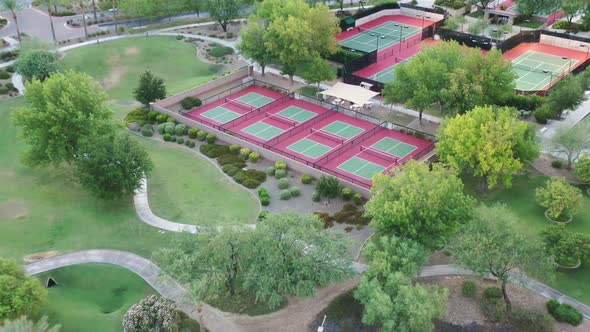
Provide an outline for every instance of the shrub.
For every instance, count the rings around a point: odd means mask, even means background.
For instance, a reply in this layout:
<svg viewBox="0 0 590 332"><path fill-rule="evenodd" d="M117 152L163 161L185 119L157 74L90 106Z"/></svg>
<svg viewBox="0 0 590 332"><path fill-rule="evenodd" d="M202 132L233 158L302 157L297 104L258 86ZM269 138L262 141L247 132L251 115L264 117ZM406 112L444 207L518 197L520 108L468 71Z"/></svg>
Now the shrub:
<svg viewBox="0 0 590 332"><path fill-rule="evenodd" d="M152 125L145 124L141 129L141 134L144 136L149 137L153 136L153 129Z"/></svg>
<svg viewBox="0 0 590 332"><path fill-rule="evenodd" d="M275 178L280 179L285 178L287 173L285 169L276 169L275 174Z"/></svg>
<svg viewBox="0 0 590 332"><path fill-rule="evenodd" d="M548 120L554 117L554 112L548 105L544 105L534 110L533 115L538 124L547 124Z"/></svg>
<svg viewBox="0 0 590 332"><path fill-rule="evenodd" d="M353 194L352 189L346 187L341 190L341 194L342 198L344 201L348 201L352 198Z"/></svg>
<svg viewBox="0 0 590 332"><path fill-rule="evenodd" d="M168 116L167 114L158 114L156 117L156 121L159 123L163 123L167 122Z"/></svg>
<svg viewBox="0 0 590 332"><path fill-rule="evenodd" d="M268 195L268 192L266 188L262 187L260 188L259 188L257 192L259 196L260 197L264 196L264 194Z"/></svg>
<svg viewBox="0 0 590 332"><path fill-rule="evenodd" d="M287 165L285 161L276 161L275 164L275 168L278 169L286 169L287 167Z"/></svg>
<svg viewBox="0 0 590 332"><path fill-rule="evenodd" d="M167 125L166 123L160 123L157 127L157 132L161 135L163 135L165 133L165 129Z"/></svg>
<svg viewBox="0 0 590 332"><path fill-rule="evenodd" d="M484 297L487 299L498 299L502 298L502 291L500 288L496 287L489 287L484 290Z"/></svg>
<svg viewBox="0 0 590 332"><path fill-rule="evenodd" d="M168 117L167 119L167 123L168 122L175 124L176 124L176 119L173 117Z"/></svg>
<svg viewBox="0 0 590 332"><path fill-rule="evenodd" d="M200 148L200 152L210 158L218 158L223 155L228 154L229 154L229 150L227 146L223 145L213 144L209 144L211 145L201 145Z"/></svg>
<svg viewBox="0 0 590 332"><path fill-rule="evenodd" d="M252 169L247 170L241 170L233 176L234 181L247 187L251 189L257 188L260 184L266 181L266 175L264 172Z"/></svg>
<svg viewBox="0 0 590 332"><path fill-rule="evenodd" d="M197 138L197 135L199 131L197 128L192 128L188 129L188 136L193 139Z"/></svg>
<svg viewBox="0 0 590 332"><path fill-rule="evenodd" d="M301 175L301 182L304 184L311 184L313 182L314 178L312 175L304 173L304 174Z"/></svg>
<svg viewBox="0 0 590 332"><path fill-rule="evenodd" d="M125 123L128 125L134 122L142 126L148 123L148 111L147 111L143 109L135 109L127 114L125 117Z"/></svg>
<svg viewBox="0 0 590 332"><path fill-rule="evenodd" d="M269 176L273 176L275 175L275 171L276 171L275 167L271 166L267 168L266 173Z"/></svg>
<svg viewBox="0 0 590 332"><path fill-rule="evenodd" d="M242 169L232 164L230 164L222 167L222 171L226 174L232 177Z"/></svg>
<svg viewBox="0 0 590 332"><path fill-rule="evenodd" d="M558 169L562 167L562 161L558 160L554 160L551 162L551 166L554 168L557 168Z"/></svg>
<svg viewBox="0 0 590 332"><path fill-rule="evenodd" d="M207 134L206 136L206 140L208 144L212 144L215 143L215 142L217 138L214 134Z"/></svg>
<svg viewBox="0 0 590 332"><path fill-rule="evenodd" d="M540 187L535 190L535 196L537 201L541 206L546 208L548 216L554 220L558 220L563 217L567 218L575 214L581 207L583 203L583 195L581 190L571 185L563 178L551 178L546 183L544 187Z"/></svg>
<svg viewBox="0 0 590 332"><path fill-rule="evenodd" d="M354 203L358 206L360 206L361 205L363 201L363 197L361 193L355 193L352 198Z"/></svg>
<svg viewBox="0 0 590 332"><path fill-rule="evenodd" d="M217 57L218 58L223 57L226 55L233 54L234 51L233 50L231 47L217 46L210 49L209 48L208 54L213 57Z"/></svg>
<svg viewBox="0 0 590 332"><path fill-rule="evenodd" d="M283 200L287 200L291 199L292 195L290 191L288 190L282 190L280 194L280 199Z"/></svg>
<svg viewBox="0 0 590 332"><path fill-rule="evenodd" d="M168 122L167 121L164 132L172 135L175 134L175 124Z"/></svg>
<svg viewBox="0 0 590 332"><path fill-rule="evenodd" d="M237 155L240 151L241 147L237 144L233 144L229 146L229 149L230 153Z"/></svg>
<svg viewBox="0 0 590 332"><path fill-rule="evenodd" d="M561 322L566 322L574 326L578 326L583 320L583 315L580 311L568 304L562 303L557 308L553 313L553 317L557 320Z"/></svg>
<svg viewBox="0 0 590 332"><path fill-rule="evenodd" d="M217 158L217 163L221 166L230 165L234 165L237 167L242 168L246 166L245 162L239 157L235 155L229 154L224 154Z"/></svg>
<svg viewBox="0 0 590 332"><path fill-rule="evenodd" d="M166 132L163 136L164 141L168 142L171 141L172 137L172 135L167 133Z"/></svg>
<svg viewBox="0 0 590 332"><path fill-rule="evenodd" d="M251 152L249 148L244 148L240 149L240 153L239 151L241 157L246 160L247 159L248 159L250 152Z"/></svg>
<svg viewBox="0 0 590 332"><path fill-rule="evenodd" d="M258 187L261 184L257 180L249 178L247 180L246 178L242 184L242 185L250 189L254 189Z"/></svg>
<svg viewBox="0 0 590 332"><path fill-rule="evenodd" d="M185 140L184 144L186 145L184 146L190 147L190 145L191 141L187 139L188 140Z"/></svg>
<svg viewBox="0 0 590 332"><path fill-rule="evenodd" d="M5 71L0 69L0 79L6 79L10 78L10 74L9 73Z"/></svg>
<svg viewBox="0 0 590 332"><path fill-rule="evenodd" d="M287 189L289 186L289 180L286 178L281 178L278 182L278 188L281 189Z"/></svg>
<svg viewBox="0 0 590 332"><path fill-rule="evenodd" d="M319 202L321 198L320 195L320 193L318 191L314 191L312 194L312 201L315 202Z"/></svg>
<svg viewBox="0 0 590 332"><path fill-rule="evenodd" d="M205 141L206 137L207 137L207 133L201 130L199 130L197 134L197 140L200 141Z"/></svg>
<svg viewBox="0 0 590 332"><path fill-rule="evenodd" d="M186 125L182 124L177 124L174 129L175 134L178 136L182 136L184 135L187 128Z"/></svg>
<svg viewBox="0 0 590 332"><path fill-rule="evenodd" d="M342 48L338 48L338 50L333 54L328 57L328 60L344 64L362 56L363 55L358 52L352 52L348 50Z"/></svg>
<svg viewBox="0 0 590 332"><path fill-rule="evenodd" d="M474 298L475 296L476 290L476 286L475 282L468 280L466 281L464 281L462 285L462 294L466 297L470 298Z"/></svg>
<svg viewBox="0 0 590 332"><path fill-rule="evenodd" d="M291 194L293 197L297 197L300 196L301 193L299 188L297 187L292 187L290 190Z"/></svg>
<svg viewBox="0 0 590 332"><path fill-rule="evenodd" d="M480 309L481 307L482 312L489 321L494 322L499 322L504 320L506 315L505 306L503 302L498 299L491 299L483 298L480 304Z"/></svg>
<svg viewBox="0 0 590 332"><path fill-rule="evenodd" d="M184 138L182 137L177 137L176 142L179 144L184 144Z"/></svg>
<svg viewBox="0 0 590 332"><path fill-rule="evenodd" d="M268 197L261 197L260 199L262 207L263 206L268 206L270 203L270 198Z"/></svg>
<svg viewBox="0 0 590 332"><path fill-rule="evenodd" d="M149 111L148 114L148 120L152 122L156 122L157 121L157 117L159 114L158 112L154 111Z"/></svg>
<svg viewBox="0 0 590 332"><path fill-rule="evenodd" d="M12 65L8 66L4 69L9 73L14 73L15 71L15 67Z"/></svg>
<svg viewBox="0 0 590 332"><path fill-rule="evenodd" d="M12 82L7 82L5 86L9 91L18 91Z"/></svg>
<svg viewBox="0 0 590 332"><path fill-rule="evenodd" d="M177 137L172 135L171 138L171 142L176 142L177 138Z"/></svg>
<svg viewBox="0 0 590 332"><path fill-rule="evenodd" d="M560 304L557 300L553 299L550 299L550 300L546 302L546 307L548 311L553 316L556 310L560 305Z"/></svg>
<svg viewBox="0 0 590 332"><path fill-rule="evenodd" d="M193 141L190 141L190 148L194 148L196 145L197 144Z"/></svg>
<svg viewBox="0 0 590 332"><path fill-rule="evenodd" d="M198 107L202 105L202 101L200 99L192 97L185 97L181 102L182 107L186 110L188 110L194 107Z"/></svg>
<svg viewBox="0 0 590 332"><path fill-rule="evenodd" d="M535 310L529 310L524 308L514 307L510 311L509 315L512 327L517 331L528 332L526 331L535 332L549 332L553 331L553 321L550 317L543 313Z"/></svg>
<svg viewBox="0 0 590 332"><path fill-rule="evenodd" d="M249 156L249 160L253 163L257 163L260 159L260 154L256 152L251 152Z"/></svg>

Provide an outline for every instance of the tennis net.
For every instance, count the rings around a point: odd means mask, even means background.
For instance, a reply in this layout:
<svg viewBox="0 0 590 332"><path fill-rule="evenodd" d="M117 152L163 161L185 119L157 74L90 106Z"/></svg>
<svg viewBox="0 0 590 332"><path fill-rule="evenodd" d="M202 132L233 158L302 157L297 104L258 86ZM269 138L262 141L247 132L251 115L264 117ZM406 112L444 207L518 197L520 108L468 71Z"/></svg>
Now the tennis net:
<svg viewBox="0 0 590 332"><path fill-rule="evenodd" d="M344 144L345 140L339 136L329 133L320 129L318 129L310 128L310 132L317 135L330 140L336 143L340 144Z"/></svg>
<svg viewBox="0 0 590 332"><path fill-rule="evenodd" d="M266 117L277 121L288 125L292 127L295 127L298 123L295 121L291 119L281 116L281 115L269 113L267 111L266 116Z"/></svg>
<svg viewBox="0 0 590 332"><path fill-rule="evenodd" d="M360 146L360 150L366 153L371 155L389 162L394 165L398 164L399 158L391 154L372 148L373 147Z"/></svg>
<svg viewBox="0 0 590 332"><path fill-rule="evenodd" d="M563 73L563 71L556 70L556 71L545 69L542 65L534 67L521 64L517 63L513 63L512 65L513 67L523 69L528 71L533 72L543 73L549 75L559 75Z"/></svg>
<svg viewBox="0 0 590 332"><path fill-rule="evenodd" d="M250 111L254 110L254 107L250 105L240 101L228 98L225 98L225 102L233 105L247 110Z"/></svg>

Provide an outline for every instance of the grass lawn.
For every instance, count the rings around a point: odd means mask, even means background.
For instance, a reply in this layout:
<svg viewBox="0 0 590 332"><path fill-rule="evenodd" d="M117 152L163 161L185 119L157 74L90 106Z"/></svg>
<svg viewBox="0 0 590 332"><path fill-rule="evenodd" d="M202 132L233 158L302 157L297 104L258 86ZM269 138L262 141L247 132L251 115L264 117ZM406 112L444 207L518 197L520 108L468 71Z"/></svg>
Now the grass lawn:
<svg viewBox="0 0 590 332"><path fill-rule="evenodd" d="M248 224L255 223L258 216L259 208L258 199L244 188L223 175L215 166L204 157L189 151L188 148L171 143L165 143L139 138L150 153L152 160L156 166L148 183L148 190L150 206L155 214L166 219L189 224L208 225Z"/></svg>
<svg viewBox="0 0 590 332"><path fill-rule="evenodd" d="M48 315L51 323L62 325L61 332L95 331L100 332L117 332L122 330L122 318L129 307L154 291L145 281L135 274L123 268L105 264L89 264L62 268L39 275L39 279L44 283L49 276L53 277L60 286L49 289L48 304L44 313Z"/></svg>
<svg viewBox="0 0 590 332"><path fill-rule="evenodd" d="M68 51L61 63L65 69L72 69L86 72L102 83L106 90L113 99L120 100L133 100L132 92L138 83L139 75L144 71L149 69L156 75L163 78L169 95L188 89L214 78L219 68L218 66L206 64L197 59L195 46L190 43L178 41L173 37L154 36L148 37L127 38L79 48Z"/></svg>
<svg viewBox="0 0 590 332"><path fill-rule="evenodd" d="M465 184L467 192L487 204L495 202L501 202L507 204L520 220L516 228L530 237L538 237L540 232L551 225L543 216L544 209L535 200L535 189L543 185L548 178L544 176L532 175L522 175L514 178L512 187L507 189L500 186L487 193L483 193L479 190L480 184L479 179L465 178ZM590 268L590 259L587 259L579 269L572 271L559 271L554 281L547 282L551 286L585 303L590 304ZM580 212L574 216L572 223L567 226L568 230L590 234L590 199L589 195L584 195L584 205Z"/></svg>

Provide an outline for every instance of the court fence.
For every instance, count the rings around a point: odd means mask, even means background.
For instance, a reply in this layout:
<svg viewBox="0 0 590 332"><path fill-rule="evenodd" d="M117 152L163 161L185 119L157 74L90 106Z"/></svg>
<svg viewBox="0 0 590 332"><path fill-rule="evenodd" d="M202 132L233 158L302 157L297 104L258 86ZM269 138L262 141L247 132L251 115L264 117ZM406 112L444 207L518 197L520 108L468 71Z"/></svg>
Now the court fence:
<svg viewBox="0 0 590 332"><path fill-rule="evenodd" d="M358 58L352 60L344 64L343 76L351 75L355 72L367 67L372 64L376 63L378 54L377 49L373 51L369 52Z"/></svg>
<svg viewBox="0 0 590 332"><path fill-rule="evenodd" d="M441 39L446 41L451 40L457 41L459 44L464 45L470 47L475 47L480 48L484 50L492 50L492 39L488 37L475 35L467 33L460 32L443 28L438 29L438 33Z"/></svg>
<svg viewBox="0 0 590 332"><path fill-rule="evenodd" d="M528 31L521 31L513 36L503 41L498 43L497 48L503 53L507 52L522 43L537 43L540 41L540 37L541 31L539 30L532 30Z"/></svg>

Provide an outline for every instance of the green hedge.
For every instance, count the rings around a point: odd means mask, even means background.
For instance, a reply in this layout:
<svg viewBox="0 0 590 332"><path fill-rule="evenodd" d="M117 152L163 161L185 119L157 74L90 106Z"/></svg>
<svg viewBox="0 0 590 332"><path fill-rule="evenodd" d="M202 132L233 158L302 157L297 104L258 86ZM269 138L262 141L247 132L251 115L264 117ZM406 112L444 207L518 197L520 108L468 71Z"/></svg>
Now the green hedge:
<svg viewBox="0 0 590 332"><path fill-rule="evenodd" d="M468 280L466 281L464 281L462 285L462 294L466 297L470 298L474 298L475 296L476 290L476 286L475 282Z"/></svg>
<svg viewBox="0 0 590 332"><path fill-rule="evenodd" d="M217 46L208 50L208 54L214 57L220 58L218 57L223 57L226 55L233 54L234 50L231 47Z"/></svg>
<svg viewBox="0 0 590 332"><path fill-rule="evenodd" d="M347 63L362 56L363 54L359 52L353 52L349 50L341 48L339 48L335 53L327 57L328 60L336 62L343 64Z"/></svg>
<svg viewBox="0 0 590 332"><path fill-rule="evenodd" d="M549 312L556 320L562 322L566 322L574 326L578 326L582 322L584 318L582 313L578 310L570 305L565 303L560 303L553 299L547 302L546 305Z"/></svg>
<svg viewBox="0 0 590 332"><path fill-rule="evenodd" d="M292 198L292 195L290 191L286 189L282 191L281 191L280 195L280 199L283 200L288 200Z"/></svg>
<svg viewBox="0 0 590 332"><path fill-rule="evenodd" d="M185 97L181 102L181 107L182 105L183 109L188 110L194 107L198 107L202 105L202 101L198 98L190 97Z"/></svg>
<svg viewBox="0 0 590 332"><path fill-rule="evenodd" d="M286 178L281 178L278 182L278 188L281 189L287 189L289 186L289 180Z"/></svg>
<svg viewBox="0 0 590 332"><path fill-rule="evenodd" d="M313 182L314 178L312 175L306 174L305 173L301 175L301 182L304 184L311 184Z"/></svg>
<svg viewBox="0 0 590 332"><path fill-rule="evenodd" d="M274 173L275 177L275 178L280 179L285 178L287 173L285 169L276 169Z"/></svg>
<svg viewBox="0 0 590 332"><path fill-rule="evenodd" d="M199 131L197 128L192 128L188 129L188 136L193 139L197 138L197 135Z"/></svg>

